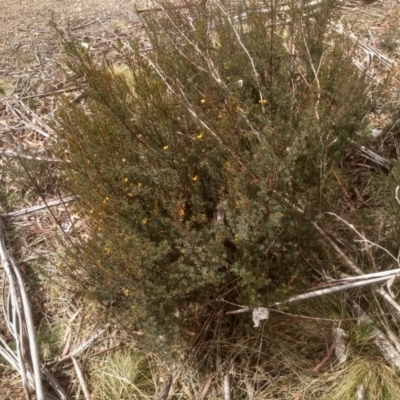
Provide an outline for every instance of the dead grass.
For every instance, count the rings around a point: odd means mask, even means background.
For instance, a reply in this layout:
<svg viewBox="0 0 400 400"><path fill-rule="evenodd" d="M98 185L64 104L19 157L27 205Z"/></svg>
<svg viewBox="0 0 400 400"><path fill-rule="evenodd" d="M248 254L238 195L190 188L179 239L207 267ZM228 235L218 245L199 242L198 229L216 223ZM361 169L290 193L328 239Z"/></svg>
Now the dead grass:
<svg viewBox="0 0 400 400"><path fill-rule="evenodd" d="M100 400L113 400L119 398L127 398L145 400L153 399L154 395L157 391L157 378L160 374L156 363L152 360L132 349L126 348L115 352L98 361L93 362L89 370L92 377L91 381L94 389L93 393L96 398Z"/></svg>
<svg viewBox="0 0 400 400"><path fill-rule="evenodd" d="M61 384L71 395L82 396L71 360L57 361L76 349L106 323L111 323L106 332L79 356L92 394L95 398L107 400L126 398L148 399L159 393L167 375L172 373L174 379L170 399L199 399L207 392L209 399L221 399L224 394L224 381L228 378L234 399L354 399L361 385L372 399L400 399L398 378L394 370L385 364L371 339L370 334L348 311L343 297L329 297L297 306L294 312L289 308L281 312L273 312L269 321L258 330L252 329L250 317L246 314L236 318L228 325L217 318L205 336L197 345L189 362L184 363L178 358L175 363L168 366L154 355L142 355L134 342L136 336L120 330L111 321L106 321L107 309L99 305L93 304L76 294L74 284L60 272L63 260L58 240L61 226L67 230L72 218L78 233L84 235L84 227L79 227L79 216L72 213L64 206L9 220L8 239L16 259L25 277L33 307L42 357ZM39 120L46 122L51 121L58 104L56 91L61 90L72 100L80 94L69 90L63 71L56 68L58 48L50 64L38 63L33 54L22 55L16 64L21 68L0 81L9 105L22 112L16 116L4 101L0 105L0 130L2 134L1 149L41 157L50 157L51 138L44 136L33 128L44 130ZM29 161L24 169L16 158L5 155L0 161L2 169L1 208L2 214L61 197L55 179L57 166L53 163ZM400 57L400 9L396 2L379 3L344 11L343 19L359 37L399 61ZM332 330L340 326L348 335L346 342L347 361L340 366L334 354L330 356L319 370L314 369L327 356L332 340ZM12 393L12 399L23 399L19 377L0 359L0 394ZM104 37L98 32L86 41L98 52L108 48L116 34L103 28ZM116 25L119 36L132 35L135 20L129 29ZM377 325L397 327L390 317L385 319L381 314L381 320L375 319ZM23 103L37 114L37 118L26 110L15 97L10 97L13 92L24 98ZM399 101L398 90L395 86L389 92L388 102ZM377 118L371 120L371 127L381 129L383 119ZM393 73L398 80L400 71L397 65ZM77 33L79 39L84 39L86 30ZM26 74L26 64L35 71ZM1 336L6 337L6 330L0 329ZM385 309L383 315L390 312Z"/></svg>

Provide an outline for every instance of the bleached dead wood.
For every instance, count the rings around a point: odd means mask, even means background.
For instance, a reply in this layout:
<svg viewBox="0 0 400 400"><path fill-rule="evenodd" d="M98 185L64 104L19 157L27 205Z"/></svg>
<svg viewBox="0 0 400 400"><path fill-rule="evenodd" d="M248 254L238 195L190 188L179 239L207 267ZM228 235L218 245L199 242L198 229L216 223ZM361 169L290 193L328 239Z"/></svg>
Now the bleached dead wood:
<svg viewBox="0 0 400 400"><path fill-rule="evenodd" d="M4 227L0 219L0 255L1 265L5 272L5 276L8 280L9 286L8 285L9 294L7 303L8 307L4 309L8 313L7 324L16 342L17 350L17 360L23 385L25 391L29 390L26 370L29 369L33 376L34 386L38 400L45 400L44 392L41 375L41 371L39 355L31 310L28 298L21 275L13 260L9 255L6 248L3 233ZM29 351L30 358L26 352Z"/></svg>
<svg viewBox="0 0 400 400"><path fill-rule="evenodd" d="M40 161L53 162L62 162L62 160L60 159L50 158L46 158L38 156L31 155L13 151L13 150L4 149L0 149L0 155L4 155L10 157L15 157L25 159Z"/></svg>
<svg viewBox="0 0 400 400"><path fill-rule="evenodd" d="M85 341L75 349L68 354L59 358L57 358L50 362L46 364L48 365L52 365L60 363L66 360L74 358L81 354L84 351L89 347L108 329L109 325L106 325L105 327L98 330L88 339Z"/></svg>
<svg viewBox="0 0 400 400"><path fill-rule="evenodd" d="M44 400L55 397L49 395L46 391L43 385L43 378L45 378L54 388L60 399L66 400L67 396L49 372L45 370L40 360L34 324L29 300L25 288L23 279L13 259L8 252L6 247L3 233L4 228L2 219L0 217L0 262L4 272L3 279L3 308L4 318L7 326L16 343L16 351L12 350L0 336L0 353L21 376L22 383L27 399L31 388L35 390L37 400Z"/></svg>
<svg viewBox="0 0 400 400"><path fill-rule="evenodd" d="M371 333L373 337L375 345L376 345L387 362L396 367L397 371L400 372L400 354L395 347L382 331L375 327L372 320L366 313L357 303L352 300L349 300L349 304L355 315L360 318L361 323L367 326L371 329Z"/></svg>
<svg viewBox="0 0 400 400"><path fill-rule="evenodd" d="M76 357L71 357L78 377L79 382L81 386L86 400L90 400L91 398L90 393L89 391L85 380L81 369L79 365L79 364L75 358Z"/></svg>
<svg viewBox="0 0 400 400"><path fill-rule="evenodd" d="M312 298L320 296L334 293L355 288L360 287L371 285L381 282L385 282L389 280L392 276L396 277L400 276L400 271L396 274L392 275L389 277L385 275L385 276L370 278L366 275L360 277L356 277L362 279L354 282L346 283L346 280L341 280L330 282L325 285L331 285L330 287L326 287L322 289L315 290L295 296L281 302L278 302L271 304L271 307Z"/></svg>
<svg viewBox="0 0 400 400"><path fill-rule="evenodd" d="M355 44L367 55L368 59L368 66L374 60L378 60L386 69L390 69L395 65L395 61L377 49L372 46L366 44L356 37L356 35L351 31L345 29L342 24L337 24L333 30L342 35Z"/></svg>
<svg viewBox="0 0 400 400"><path fill-rule="evenodd" d="M45 209L54 206L67 203L72 201L75 200L75 196L70 196L62 198L56 200L50 201L44 204L39 205L26 208L13 212L5 214L1 217L6 218L17 217Z"/></svg>
<svg viewBox="0 0 400 400"><path fill-rule="evenodd" d="M339 256L348 268L358 275L361 276L365 275L363 271L358 267L354 263L339 247L325 232L316 222L312 223L314 227L320 234L325 240ZM400 319L400 305L381 287L377 286L375 281L372 285L373 290L377 293L392 307L395 312L398 319Z"/></svg>
<svg viewBox="0 0 400 400"><path fill-rule="evenodd" d="M361 145L356 142L352 140L348 140L350 142L359 148L365 157L369 160L377 164L378 165L386 168L389 169L393 163L393 162L379 155L378 154L362 145Z"/></svg>
<svg viewBox="0 0 400 400"><path fill-rule="evenodd" d="M224 393L224 400L230 400L232 399L231 394L231 379L229 374L226 374L224 377L223 391Z"/></svg>
<svg viewBox="0 0 400 400"><path fill-rule="evenodd" d="M7 107L7 108L16 119L24 124L28 128L34 131L47 138L51 138L51 135L53 132L51 128L46 124L42 121L40 117L30 109L21 101L19 103L23 110L18 109L13 103L9 102L5 102ZM33 120L37 123L35 124L31 121ZM37 125L36 124L40 125L40 129ZM48 133L49 131L51 134Z"/></svg>

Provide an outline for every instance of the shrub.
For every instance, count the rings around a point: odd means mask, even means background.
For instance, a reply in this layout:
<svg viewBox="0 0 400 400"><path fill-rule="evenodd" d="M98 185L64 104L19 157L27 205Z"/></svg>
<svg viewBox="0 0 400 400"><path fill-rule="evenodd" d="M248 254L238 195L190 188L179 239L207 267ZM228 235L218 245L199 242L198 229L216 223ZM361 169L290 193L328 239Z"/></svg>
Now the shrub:
<svg viewBox="0 0 400 400"><path fill-rule="evenodd" d="M236 300L247 305L259 305L280 297L302 284L301 276L310 254L321 252L310 222L320 218L324 211L334 209L338 191L330 172L347 143L362 127L362 120L368 110L367 79L351 63L351 50L345 42L328 29L335 12L331 4L315 10L291 6L286 14L272 1L265 5L271 12L262 12L254 6L239 6L234 10L239 17L229 17L222 5L213 2L209 7L189 6L184 9L171 9L166 5L161 13L150 13L142 18L152 50L146 51L137 43L116 45L122 68L104 58L100 63L71 38L66 38L67 64L86 93L86 100L80 104L66 102L58 113L59 153L68 160L64 165L66 187L79 197L78 208L88 221L89 239L69 249L73 260L67 270L85 289L86 293L112 306L119 316L150 333L172 339L194 304L224 296L223 288L235 288Z"/></svg>

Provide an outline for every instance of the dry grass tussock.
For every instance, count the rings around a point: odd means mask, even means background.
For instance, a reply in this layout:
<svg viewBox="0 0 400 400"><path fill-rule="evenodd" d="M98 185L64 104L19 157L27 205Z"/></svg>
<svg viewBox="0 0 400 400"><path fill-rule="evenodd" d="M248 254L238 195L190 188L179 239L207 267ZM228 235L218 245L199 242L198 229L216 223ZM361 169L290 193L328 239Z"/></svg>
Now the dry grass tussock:
<svg viewBox="0 0 400 400"><path fill-rule="evenodd" d="M67 201L41 210L4 218L8 247L24 279L31 306L41 360L70 398L86 398L110 400L133 398L146 400L159 395L159 399L324 399L400 399L397 370L383 356L376 330L383 333L396 350L400 350L398 335L400 328L396 311L382 299L377 291L357 289L286 305L270 311L270 317L257 328L253 327L251 312L230 315L225 313L241 307L224 303L198 307L196 320L185 332L192 342L192 347L176 350L175 358L168 363L161 355L141 352L141 331L124 330L113 318L108 304L98 304L84 297L74 281L65 275L63 265L66 255L65 241L75 242L87 239L88 232L85 219ZM33 81L17 81L12 93L7 82L0 106L2 140L0 206L2 215L67 197L69 193L62 193L59 184L59 165L51 150L55 133L51 127L61 92L70 101L79 101L84 95L68 84L68 74L60 67L55 72L54 65L39 64ZM364 211L377 191L395 197L390 184L381 185L388 168L383 171L361 151L351 148L337 179L343 187L343 215L352 219L351 206L358 205L359 221L364 223ZM374 5L343 9L343 26L354 31L363 42L377 48L394 61L400 58L398 31L394 31L400 12L394 3L378 3ZM386 102L376 108L370 117L369 129L382 131L375 141L373 150L388 159L396 177L399 127L396 106L399 102L398 66L392 64L393 82L386 90ZM348 226L335 221L325 231L364 272L379 270L379 265L393 265L382 252L375 252L375 247L357 243ZM396 227L396 220L387 220L384 208L376 207L365 224L358 226L369 238L394 254L398 253L398 245L384 240ZM0 398L24 399L26 395L21 387L21 379L0 356ZM346 264L341 255L326 242L328 256L318 265L318 254L309 254L310 268L317 270L320 281L336 268L338 262ZM45 77L54 84L50 94L42 95L29 87ZM4 320L0 320L1 339L14 351L17 346ZM111 59L118 63L118 55L92 37L93 51L99 55L106 49ZM375 59L374 73L379 84L384 84L387 68ZM367 322L352 312L351 300L361 305L372 320ZM347 334L343 343L338 343L335 334L340 327ZM106 30L110 40L125 39L124 35L119 36ZM365 62L367 53L360 49L359 62ZM75 33L78 40L86 43L85 33ZM1 308L7 307L7 297L0 296ZM394 282L390 289L397 296L398 286ZM344 343L343 353L334 353ZM6 294L8 286L4 285L0 292ZM340 361L344 351L345 361Z"/></svg>
<svg viewBox="0 0 400 400"><path fill-rule="evenodd" d="M189 387L193 398L199 398L204 386L208 385L208 398L217 399L224 395L224 382L228 379L232 398L277 399L353 399L361 386L369 393L385 398L383 394L388 392L396 399L397 393L395 386L397 372L383 363L380 354L374 349L368 328L362 327L347 309L345 296L315 301L310 301L287 311L273 312L268 322L258 330L249 329L249 318L243 317L243 327L237 327L229 336L225 330L230 328L216 325L196 350L191 363L180 375L176 385L174 395L181 398L186 398ZM346 361L341 364L335 352L329 352L334 342L335 330L339 327L346 332L345 347ZM246 340L239 333L242 328L248 331Z"/></svg>

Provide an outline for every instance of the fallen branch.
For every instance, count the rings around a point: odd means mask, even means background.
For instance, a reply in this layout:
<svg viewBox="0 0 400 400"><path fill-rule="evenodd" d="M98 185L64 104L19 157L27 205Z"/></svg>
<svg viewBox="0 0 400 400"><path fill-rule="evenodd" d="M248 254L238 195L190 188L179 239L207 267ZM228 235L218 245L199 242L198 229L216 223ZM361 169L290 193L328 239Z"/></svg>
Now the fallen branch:
<svg viewBox="0 0 400 400"><path fill-rule="evenodd" d="M331 282L332 286L330 287L312 291L307 293L300 294L283 301L274 303L269 306L271 307L281 305L289 303L303 300L334 293L359 287L376 284L376 283L381 282L389 281L393 276L397 277L400 276L400 272L390 277L385 276L364 280L353 282L343 284L341 280Z"/></svg>
<svg viewBox="0 0 400 400"><path fill-rule="evenodd" d="M333 29L338 33L342 35L348 39L355 44L366 53L369 58L369 64L375 57L379 60L386 69L389 69L396 65L394 60L393 60L377 49L364 43L357 38L354 33L350 31L345 29L340 23Z"/></svg>
<svg viewBox="0 0 400 400"><path fill-rule="evenodd" d="M165 380L161 390L159 394L156 399L157 400L166 400L168 397L172 384L172 375L169 375Z"/></svg>
<svg viewBox="0 0 400 400"><path fill-rule="evenodd" d="M378 165L387 169L389 169L393 163L389 160L379 155L371 150L366 148L365 146L361 145L356 142L352 140L348 140L353 144L356 145L362 152L367 159L371 161L376 163Z"/></svg>
<svg viewBox="0 0 400 400"><path fill-rule="evenodd" d="M396 367L398 373L400 373L400 354L395 347L386 336L379 329L374 326L372 320L366 313L357 303L352 300L349 300L349 304L355 315L360 318L361 323L367 326L371 329L371 333L374 339L374 343L378 348L387 362Z"/></svg>
<svg viewBox="0 0 400 400"><path fill-rule="evenodd" d="M47 363L46 365L52 366L53 365L58 364L72 358L76 357L89 347L91 344L107 330L109 325L106 325L104 328L100 329L93 334L95 335L93 335L83 343L70 353L64 356L55 359Z"/></svg>
<svg viewBox="0 0 400 400"><path fill-rule="evenodd" d="M8 109L13 115L16 119L23 123L26 127L38 133L47 138L51 138L51 135L44 130L54 133L48 125L43 123L40 118L21 101L19 102L28 113L32 114L36 121L42 125L42 129L40 129L35 125L32 122L22 111L18 109L9 102L5 102Z"/></svg>
<svg viewBox="0 0 400 400"><path fill-rule="evenodd" d="M0 217L0 258L1 266L4 270L3 283L3 308L4 318L7 326L16 343L16 351L12 350L0 336L0 353L20 375L24 391L27 399L30 398L30 389L34 389L36 393L36 400L45 400L55 398L44 388L43 381L43 377L54 388L60 399L66 400L67 396L55 379L43 366L40 359L31 309L28 297L25 288L22 276L17 267L13 259L9 254L6 248L3 233L4 229L2 220Z"/></svg>
<svg viewBox="0 0 400 400"><path fill-rule="evenodd" d="M0 149L0 155L5 155L5 156L22 158L26 159L39 161L54 162L62 162L62 160L60 159L43 158L38 156L33 156L25 154L15 152L11 150L6 150Z"/></svg>
<svg viewBox="0 0 400 400"><path fill-rule="evenodd" d="M363 271L354 264L350 259L325 232L317 223L313 222L314 227L326 241L336 252L340 257L344 263L348 266L350 270L359 275L362 276L364 275ZM394 309L396 313L398 318L400 319L400 306L384 289L373 284L373 290L377 293Z"/></svg>
<svg viewBox="0 0 400 400"><path fill-rule="evenodd" d="M232 399L231 394L231 381L229 373L224 376L224 385L223 383L224 400L230 400Z"/></svg>
<svg viewBox="0 0 400 400"><path fill-rule="evenodd" d="M87 386L85 379L84 379L82 371L75 357L71 356L78 378L80 384L86 400L90 400L91 398L90 393Z"/></svg>
<svg viewBox="0 0 400 400"><path fill-rule="evenodd" d="M12 313L7 316L6 320L16 342L17 348L18 365L23 385L25 391L28 391L26 369L29 369L33 376L34 386L38 400L46 400L42 383L41 372L41 366L34 327L32 314L28 298L21 275L13 260L9 255L6 248L3 233L3 225L0 219L0 260L6 276L9 282L9 307L7 311ZM25 353L26 350L23 344L26 340L30 355L30 360ZM20 329L16 329L16 323ZM18 321L14 320L18 316Z"/></svg>
<svg viewBox="0 0 400 400"><path fill-rule="evenodd" d="M1 217L6 218L17 217L45 209L54 206L61 204L64 204L72 201L76 199L75 196L71 196L63 198L51 201L47 203L27 208L17 211L5 214Z"/></svg>

